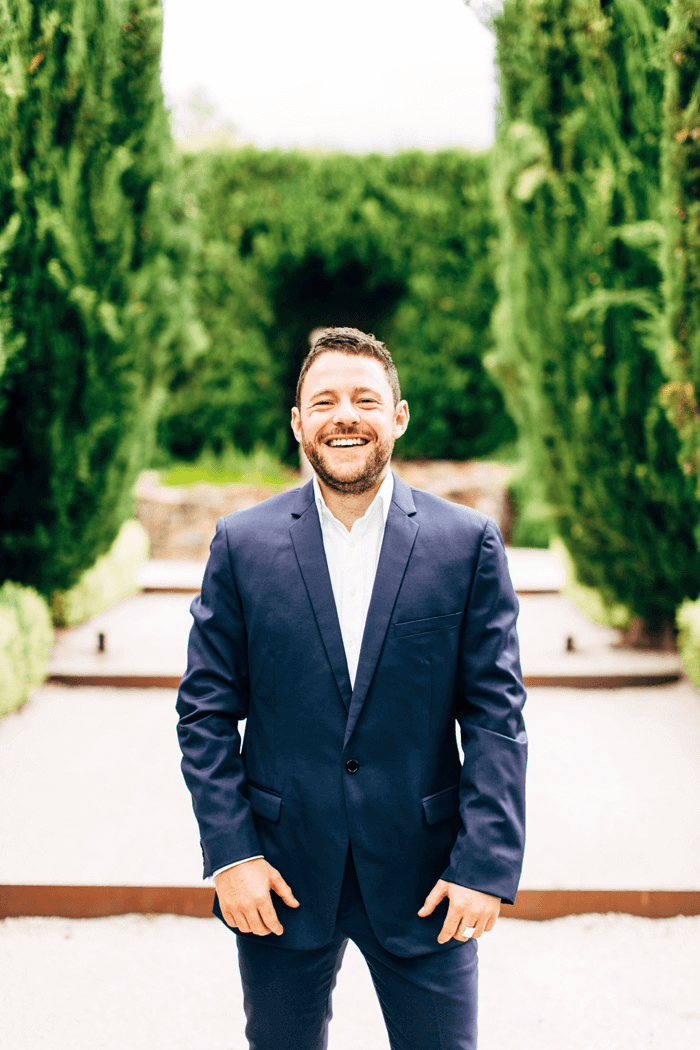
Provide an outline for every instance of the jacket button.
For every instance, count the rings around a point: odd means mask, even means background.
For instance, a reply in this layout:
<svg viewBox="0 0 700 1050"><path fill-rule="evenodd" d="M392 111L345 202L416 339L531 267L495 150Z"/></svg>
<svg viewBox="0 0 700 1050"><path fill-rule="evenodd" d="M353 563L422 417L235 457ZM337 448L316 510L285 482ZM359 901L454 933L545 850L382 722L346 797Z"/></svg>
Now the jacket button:
<svg viewBox="0 0 700 1050"><path fill-rule="evenodd" d="M348 759L345 764L345 769L348 773L353 774L359 770L360 766L359 762L355 759Z"/></svg>

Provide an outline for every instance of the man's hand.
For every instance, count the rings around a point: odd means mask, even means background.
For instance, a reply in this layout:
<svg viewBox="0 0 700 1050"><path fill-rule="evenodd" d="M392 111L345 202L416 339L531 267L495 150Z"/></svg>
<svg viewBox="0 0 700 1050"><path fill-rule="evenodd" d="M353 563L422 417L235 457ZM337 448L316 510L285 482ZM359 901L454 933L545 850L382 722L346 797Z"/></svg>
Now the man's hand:
<svg viewBox="0 0 700 1050"><path fill-rule="evenodd" d="M216 890L224 919L228 925L244 933L251 932L259 936L265 936L271 933L282 935L283 929L274 908L270 892L272 890L289 906L295 908L299 906L291 890L278 871L262 858L247 861L225 870L215 877Z"/></svg>
<svg viewBox="0 0 700 1050"><path fill-rule="evenodd" d="M500 910L500 898L464 887L441 879L436 884L418 913L421 918L431 914L440 901L448 896L449 902L448 913L437 940L443 945L452 938L464 942L472 937L477 938L484 932L490 931L494 926ZM474 933L465 935L461 932L465 926L474 929Z"/></svg>

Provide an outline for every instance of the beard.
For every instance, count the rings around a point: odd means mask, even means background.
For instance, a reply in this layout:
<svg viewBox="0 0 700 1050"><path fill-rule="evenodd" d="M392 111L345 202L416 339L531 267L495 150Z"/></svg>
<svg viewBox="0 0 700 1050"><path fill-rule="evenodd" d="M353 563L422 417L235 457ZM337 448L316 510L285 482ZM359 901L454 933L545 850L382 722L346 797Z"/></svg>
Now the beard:
<svg viewBox="0 0 700 1050"><path fill-rule="evenodd" d="M360 495L371 489L378 481L391 457L395 442L393 437L375 444L367 458L350 473L344 468L343 474L336 473L324 454L326 437L314 443L307 440L302 429L302 448L315 472L328 487L341 494ZM335 437L367 437L356 433L351 434L334 434Z"/></svg>

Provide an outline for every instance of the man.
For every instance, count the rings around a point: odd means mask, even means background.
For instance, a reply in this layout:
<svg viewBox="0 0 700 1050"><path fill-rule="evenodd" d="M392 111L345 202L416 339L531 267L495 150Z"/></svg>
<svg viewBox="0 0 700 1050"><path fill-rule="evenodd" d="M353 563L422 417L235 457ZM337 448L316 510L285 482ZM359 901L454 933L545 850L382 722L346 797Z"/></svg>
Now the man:
<svg viewBox="0 0 700 1050"><path fill-rule="evenodd" d="M219 521L200 595L194 602L188 666L177 700L182 763L201 831L205 875L216 876L215 913L236 931L251 1050L314 1050L326 1046L331 994L348 937L354 940L368 961L394 1050L472 1050L476 1045L476 940L496 922L501 900L513 901L520 872L524 839L525 734L520 710L524 701L515 628L517 606L498 529L488 517L405 486L389 470L394 443L409 423L391 356L381 342L352 328L327 329L313 346L301 369L291 425L315 472L313 482ZM454 723L460 727L465 763L460 767ZM247 719L242 751L238 722Z"/></svg>

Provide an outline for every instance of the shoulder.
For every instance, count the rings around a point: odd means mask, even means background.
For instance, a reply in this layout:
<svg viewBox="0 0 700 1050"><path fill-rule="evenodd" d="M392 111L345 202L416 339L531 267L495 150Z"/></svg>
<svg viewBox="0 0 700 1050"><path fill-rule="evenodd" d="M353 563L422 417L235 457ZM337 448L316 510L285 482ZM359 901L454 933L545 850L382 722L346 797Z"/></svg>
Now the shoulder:
<svg viewBox="0 0 700 1050"><path fill-rule="evenodd" d="M229 535L244 535L248 533L257 534L262 529L266 530L277 525L283 526L291 524L292 519L291 515L299 499L300 488L295 488L277 494L262 501L249 508L235 511L221 519L224 527Z"/></svg>
<svg viewBox="0 0 700 1050"><path fill-rule="evenodd" d="M486 533L493 531L498 534L498 528L494 520L477 510L447 500L418 489L411 488L411 493L416 509L416 516L421 527L453 530L464 536L478 540Z"/></svg>

